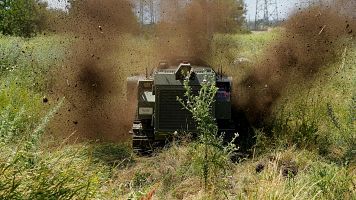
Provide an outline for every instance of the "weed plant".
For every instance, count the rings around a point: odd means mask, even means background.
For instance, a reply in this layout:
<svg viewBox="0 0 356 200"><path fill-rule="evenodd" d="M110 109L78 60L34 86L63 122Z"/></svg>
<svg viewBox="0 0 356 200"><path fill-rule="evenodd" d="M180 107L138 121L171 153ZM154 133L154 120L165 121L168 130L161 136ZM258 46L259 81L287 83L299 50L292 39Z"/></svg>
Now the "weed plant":
<svg viewBox="0 0 356 200"><path fill-rule="evenodd" d="M194 95L191 87L189 84L189 74L184 83L185 93L184 95L186 99L177 98L184 108L185 109L192 113L192 116L196 123L198 134L198 142L193 145L192 153L193 155L193 167L199 170L198 174L200 174L204 181L204 187L207 191L209 181L216 182L215 178L220 177L221 173L225 175L226 170L229 166L229 157L232 152L236 150L232 140L228 146L223 147L223 138L218 136L218 127L215 119L212 113L215 100L216 93L218 89L215 84L214 77L209 77L206 74L198 94Z"/></svg>

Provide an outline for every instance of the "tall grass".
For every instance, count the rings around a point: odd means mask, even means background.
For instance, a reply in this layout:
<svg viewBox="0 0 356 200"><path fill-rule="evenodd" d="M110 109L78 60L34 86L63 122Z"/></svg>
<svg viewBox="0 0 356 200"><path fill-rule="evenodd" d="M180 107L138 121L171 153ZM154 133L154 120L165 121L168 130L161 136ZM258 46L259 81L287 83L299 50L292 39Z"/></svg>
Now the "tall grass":
<svg viewBox="0 0 356 200"><path fill-rule="evenodd" d="M282 99L275 107L275 117L273 121L272 134L267 135L275 139L267 139L275 142L277 146L296 146L300 148L306 148L310 150L314 150L336 162L345 163L355 162L353 158L355 146L355 94L355 81L356 70L355 66L356 54L356 45L351 45L341 61L320 72L312 82L305 84L299 84L296 86L292 86L283 94L288 98Z"/></svg>
<svg viewBox="0 0 356 200"><path fill-rule="evenodd" d="M332 163L328 163L325 159L316 154L309 151L302 150L302 151L291 148L283 151L278 150L259 158L257 162L249 161L236 168L235 177L236 182L233 183L233 188L241 199L354 199L355 193L352 180L355 176L352 171L344 167ZM284 176L283 172L292 167L298 170L295 176ZM263 164L265 169L261 172L256 172L255 167L257 163Z"/></svg>
<svg viewBox="0 0 356 200"><path fill-rule="evenodd" d="M65 58L65 46L71 41L62 36L40 36L30 40L17 37L6 37L0 35L0 58L0 75L6 80L10 80L23 87L28 88L37 92L41 92L49 86L51 79L48 75L48 73L54 66L60 66Z"/></svg>
<svg viewBox="0 0 356 200"><path fill-rule="evenodd" d="M0 84L0 104L1 108L0 113L0 142L8 143L23 137L28 133L28 129L33 129L38 121L40 117L41 109L42 107L40 103L42 98L38 95L34 94L26 88L18 87L15 83L9 82L11 83L4 83Z"/></svg>
<svg viewBox="0 0 356 200"><path fill-rule="evenodd" d="M0 112L0 199L139 199L153 193L156 199L355 199L355 171L355 74L356 46L347 47L342 61L320 73L316 80L306 86L289 87L287 99L281 99L275 107L275 120L271 132L259 129L258 142L254 157L241 163L232 163L227 159L217 162L225 164L222 171L216 164L217 173L209 175L215 179L210 184L207 191L202 191L201 166L197 160L204 157L204 147L196 142L189 143L183 142L172 144L170 148L163 149L158 155L146 158L132 156L129 146L121 144L96 144L86 143L67 145L63 144L52 146L43 140L46 126L58 107L43 103L42 98L46 95L45 88L49 85L48 72L53 66L60 65L65 57L65 48L69 40L58 36L40 37L29 40L0 36L1 57ZM264 47L278 35L278 30L274 32L240 35L215 35L213 47L217 52L223 50L228 52L215 55L210 62L217 66L225 66L225 71L229 70L240 73L239 78L250 69L249 63L241 67L233 64L236 57L245 57L251 60L255 60ZM122 71L125 75L142 71L148 65L153 65L151 57L155 52L150 48L153 40L145 38L130 38L125 42L133 48L121 54L116 60L120 66L133 66ZM134 59L145 53L144 59ZM264 167L256 173L256 166Z"/></svg>
<svg viewBox="0 0 356 200"><path fill-rule="evenodd" d="M91 170L91 159L85 146L68 150L63 149L52 152L48 149L42 149L42 136L48 123L61 106L64 100L58 102L57 106L53 107L42 102L42 98L45 94L46 84L48 80L48 72L52 66L56 64L56 57L63 57L63 50L60 46L52 47L62 39L58 37L40 37L33 40L27 40L19 38L0 37L0 48L2 53L0 57L0 76L1 80L0 89L0 178L0 199L80 199L93 198L100 187L99 183L101 178L100 172Z"/></svg>
<svg viewBox="0 0 356 200"><path fill-rule="evenodd" d="M111 176L111 170L120 167L124 166L131 162L129 150L121 146L109 145L97 145L93 146L84 144L76 146L60 147L53 149L42 149L42 136L49 121L58 110L65 100L61 100L55 107L48 111L45 116L31 127L28 122L23 123L22 119L27 117L25 115L25 110L16 113L14 118L2 118L8 123L3 123L1 128L0 147L0 199L87 199L104 198L101 191L103 190L102 186ZM5 109L4 113L9 111Z"/></svg>

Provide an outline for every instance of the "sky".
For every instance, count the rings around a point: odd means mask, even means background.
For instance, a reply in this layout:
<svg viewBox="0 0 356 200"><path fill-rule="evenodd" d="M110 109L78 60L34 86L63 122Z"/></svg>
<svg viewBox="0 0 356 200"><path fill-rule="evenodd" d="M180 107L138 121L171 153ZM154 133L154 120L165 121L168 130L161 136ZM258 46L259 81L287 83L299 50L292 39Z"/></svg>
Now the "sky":
<svg viewBox="0 0 356 200"><path fill-rule="evenodd" d="M292 12L295 7L300 0L276 0L278 5L278 9L279 17L282 18L286 18L288 15L288 13ZM253 22L255 18L256 6L256 0L245 0L245 5L246 3L247 9L246 18L252 20ZM50 6L54 8L65 8L66 4L66 0L47 0ZM264 0L259 0L262 1Z"/></svg>
<svg viewBox="0 0 356 200"><path fill-rule="evenodd" d="M64 9L66 6L66 1L68 0L44 0L47 1L49 6L52 8L59 8Z"/></svg>
<svg viewBox="0 0 356 200"><path fill-rule="evenodd" d="M296 7L300 0L276 0L278 7L277 7L279 18L284 18L288 17L288 14L292 12ZM256 7L256 0L244 0L247 7L247 11L246 16L247 20L255 21ZM272 0L273 3L274 0ZM264 0L259 0L262 1Z"/></svg>

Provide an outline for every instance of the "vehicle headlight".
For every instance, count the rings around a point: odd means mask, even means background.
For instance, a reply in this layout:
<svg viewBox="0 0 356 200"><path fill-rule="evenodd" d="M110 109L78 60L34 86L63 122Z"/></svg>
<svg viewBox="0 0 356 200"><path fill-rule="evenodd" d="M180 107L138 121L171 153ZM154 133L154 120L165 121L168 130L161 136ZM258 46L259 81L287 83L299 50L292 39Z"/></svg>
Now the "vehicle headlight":
<svg viewBox="0 0 356 200"><path fill-rule="evenodd" d="M153 113L153 108L151 107L139 107L139 115L152 115Z"/></svg>

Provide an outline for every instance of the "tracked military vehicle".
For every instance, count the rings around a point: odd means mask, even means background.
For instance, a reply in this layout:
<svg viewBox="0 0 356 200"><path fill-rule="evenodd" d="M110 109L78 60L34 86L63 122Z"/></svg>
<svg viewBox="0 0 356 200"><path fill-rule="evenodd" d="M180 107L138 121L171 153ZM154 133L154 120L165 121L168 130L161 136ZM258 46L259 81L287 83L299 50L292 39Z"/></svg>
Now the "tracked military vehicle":
<svg viewBox="0 0 356 200"><path fill-rule="evenodd" d="M215 81L218 91L216 95L216 100L213 106L213 114L217 121L219 132L224 132L226 136L234 134L235 129L231 114L231 86L232 82L231 78L217 73L210 67L193 65L187 62L183 62L175 66L169 66L164 62L149 76L140 76L128 78L128 94L136 89L137 95L137 105L136 116L130 134L132 134L132 144L135 152L151 152L156 144L164 142L176 135L184 132L188 132L193 134L197 132L197 129L191 113L182 106L177 97L184 99L184 80L189 76L189 85L192 89L192 91L198 93L202 83L207 80L211 80Z"/></svg>

